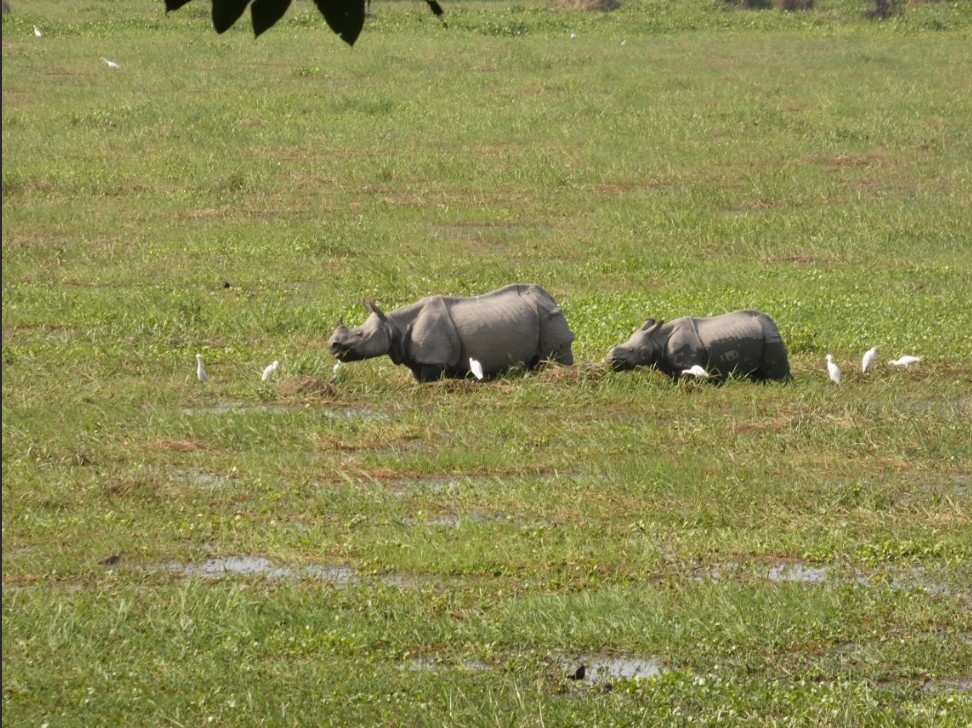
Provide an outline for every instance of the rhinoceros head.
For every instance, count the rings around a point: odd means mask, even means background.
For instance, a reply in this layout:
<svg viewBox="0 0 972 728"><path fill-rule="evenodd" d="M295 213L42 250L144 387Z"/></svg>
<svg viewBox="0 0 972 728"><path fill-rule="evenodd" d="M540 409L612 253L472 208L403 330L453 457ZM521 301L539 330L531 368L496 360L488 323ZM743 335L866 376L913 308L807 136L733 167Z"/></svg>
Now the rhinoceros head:
<svg viewBox="0 0 972 728"><path fill-rule="evenodd" d="M627 370L640 366L656 364L664 348L664 343L659 335L659 330L664 322L649 318L639 329L635 331L627 341L614 347L608 352L607 361L613 369L620 371Z"/></svg>
<svg viewBox="0 0 972 728"><path fill-rule="evenodd" d="M361 326L349 327L344 326L343 318L339 319L337 327L328 341L328 349L338 360L346 362L363 360L387 354L391 343L391 324L385 314L373 301L367 302L361 302L370 314Z"/></svg>

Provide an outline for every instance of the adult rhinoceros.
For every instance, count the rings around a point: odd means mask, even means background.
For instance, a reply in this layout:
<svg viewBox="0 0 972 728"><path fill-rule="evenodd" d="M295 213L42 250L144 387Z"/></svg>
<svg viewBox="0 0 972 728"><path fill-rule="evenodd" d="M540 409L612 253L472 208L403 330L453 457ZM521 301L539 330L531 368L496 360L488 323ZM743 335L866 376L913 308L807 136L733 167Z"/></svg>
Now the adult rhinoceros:
<svg viewBox="0 0 972 728"><path fill-rule="evenodd" d="M517 364L532 368L547 359L567 365L573 364L572 345L574 338L561 309L543 288L531 284L513 284L481 296L467 297L430 296L410 305L385 313L373 302L363 304L371 314L361 326L348 328L340 320L328 344L331 353L342 362L356 361L388 354L394 363L407 366L419 382L437 381L442 375L460 379L469 373L471 357L481 363L484 376L497 375Z"/></svg>
<svg viewBox="0 0 972 728"><path fill-rule="evenodd" d="M625 370L644 365L654 367L676 379L694 365L702 366L713 378L722 379L734 374L758 380L786 380L790 373L787 351L776 325L770 317L757 311L741 310L709 318L682 317L667 323L649 318L626 342L612 348L607 355L608 362L617 370Z"/></svg>

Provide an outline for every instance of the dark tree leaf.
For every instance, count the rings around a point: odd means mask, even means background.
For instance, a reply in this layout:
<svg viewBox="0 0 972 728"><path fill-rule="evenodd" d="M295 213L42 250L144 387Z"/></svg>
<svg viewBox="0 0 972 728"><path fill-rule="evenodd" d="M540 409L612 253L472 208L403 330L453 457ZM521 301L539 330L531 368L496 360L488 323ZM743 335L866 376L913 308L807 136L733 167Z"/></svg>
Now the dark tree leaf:
<svg viewBox="0 0 972 728"><path fill-rule="evenodd" d="M219 34L223 33L232 27L250 5L254 32L257 37L281 19L289 7L291 0L211 0L213 26ZM313 0L330 28L341 37L343 41L352 46L359 36L363 27L365 16L366 0ZM192 0L163 0L167 11L177 10ZM437 0L426 0L433 13L438 17L443 16L444 10Z"/></svg>
<svg viewBox="0 0 972 728"><path fill-rule="evenodd" d="M229 29L242 15L251 0L212 0L212 18L214 27L219 34L223 33Z"/></svg>
<svg viewBox="0 0 972 728"><path fill-rule="evenodd" d="M365 0L313 0L330 28L340 36L343 41L352 46L359 36L363 26L365 17Z"/></svg>
<svg viewBox="0 0 972 728"><path fill-rule="evenodd" d="M252 23L255 36L258 36L273 26L284 15L292 0L255 0L250 7L251 11Z"/></svg>

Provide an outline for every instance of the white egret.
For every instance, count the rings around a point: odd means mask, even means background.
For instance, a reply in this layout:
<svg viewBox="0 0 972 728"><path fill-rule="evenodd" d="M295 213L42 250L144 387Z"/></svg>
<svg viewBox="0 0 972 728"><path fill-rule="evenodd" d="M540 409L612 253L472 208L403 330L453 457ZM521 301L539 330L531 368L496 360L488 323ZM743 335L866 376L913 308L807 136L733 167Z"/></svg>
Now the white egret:
<svg viewBox="0 0 972 728"><path fill-rule="evenodd" d="M862 372L865 373L873 367L876 359L877 349L876 347L872 347L863 355L862 364Z"/></svg>
<svg viewBox="0 0 972 728"><path fill-rule="evenodd" d="M898 359L889 361L890 365L909 368L921 361L920 357L909 355L904 355Z"/></svg>
<svg viewBox="0 0 972 728"><path fill-rule="evenodd" d="M35 37L42 37L42 33L39 28L35 25L33 29Z"/></svg>
<svg viewBox="0 0 972 728"><path fill-rule="evenodd" d="M711 375L701 366L697 364L687 369L681 371L682 376L691 376L697 378L707 378Z"/></svg>
<svg viewBox="0 0 972 728"><path fill-rule="evenodd" d="M471 357L470 356L469 362L469 366L470 370L476 378L476 379L481 380L484 378L484 372L481 363L477 360Z"/></svg>
<svg viewBox="0 0 972 728"><path fill-rule="evenodd" d="M200 382L205 383L208 381L208 375L205 368L203 363L201 354L196 353L197 367L197 377Z"/></svg>
<svg viewBox="0 0 972 728"><path fill-rule="evenodd" d="M272 378L276 373L278 369L279 365L279 361L275 359L272 363L265 368L262 374L261 380L265 382Z"/></svg>
<svg viewBox="0 0 972 728"><path fill-rule="evenodd" d="M104 57L101 57L101 59L109 68L114 69L121 69L119 64Z"/></svg>
<svg viewBox="0 0 972 728"><path fill-rule="evenodd" d="M826 356L827 363L827 367L830 378L835 384L840 385L842 377L841 371L837 365L833 361L832 355L828 353Z"/></svg>

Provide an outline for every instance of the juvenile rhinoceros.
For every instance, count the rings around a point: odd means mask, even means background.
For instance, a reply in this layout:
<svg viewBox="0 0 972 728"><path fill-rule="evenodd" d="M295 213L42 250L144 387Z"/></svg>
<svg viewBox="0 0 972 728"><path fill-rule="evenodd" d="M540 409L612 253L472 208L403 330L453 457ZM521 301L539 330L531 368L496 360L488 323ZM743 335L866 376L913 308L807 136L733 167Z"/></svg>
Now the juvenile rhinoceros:
<svg viewBox="0 0 972 728"><path fill-rule="evenodd" d="M612 348L607 355L608 362L617 370L625 370L640 366L653 366L675 379L695 365L702 366L714 379L723 379L733 374L759 380L786 380L790 373L787 351L775 322L765 314L750 310L741 310L709 318L682 317L667 323L650 319L624 343Z"/></svg>
<svg viewBox="0 0 972 728"><path fill-rule="evenodd" d="M481 296L467 297L430 296L410 305L385 313L373 302L363 304L371 314L361 326L347 328L341 320L328 343L331 353L339 360L345 362L362 360L387 354L395 364L405 364L419 382L435 381L443 375L453 378L464 378L470 370L470 358L478 360L486 377L502 373L517 364L532 368L545 359L568 365L573 364L572 343L574 339L561 309L547 292L535 284L514 284Z"/></svg>

